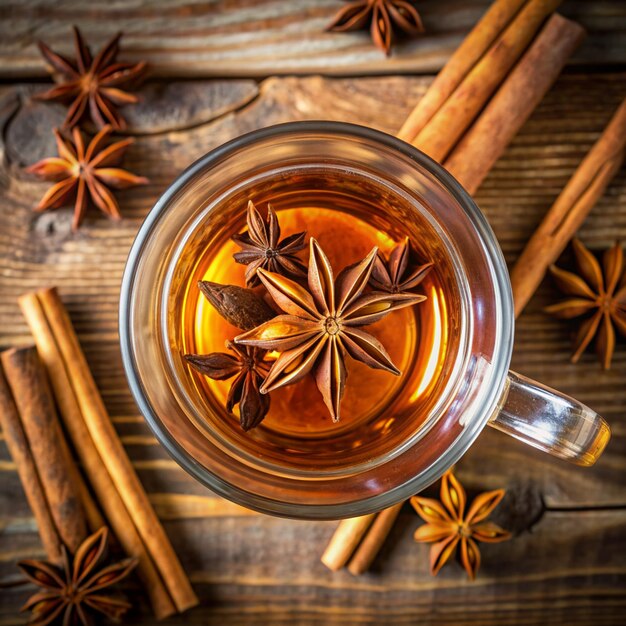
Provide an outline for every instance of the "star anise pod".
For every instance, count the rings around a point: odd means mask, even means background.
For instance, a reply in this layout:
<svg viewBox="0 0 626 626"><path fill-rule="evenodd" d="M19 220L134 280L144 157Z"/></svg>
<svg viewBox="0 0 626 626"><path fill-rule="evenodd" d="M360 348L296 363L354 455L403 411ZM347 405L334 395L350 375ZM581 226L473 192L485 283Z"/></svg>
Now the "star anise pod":
<svg viewBox="0 0 626 626"><path fill-rule="evenodd" d="M260 393L260 386L270 370L270 364L264 360L266 352L257 348L248 346L238 346L231 342L227 342L227 347L235 354L219 353L213 353L206 355L184 355L186 359L194 369L210 378L217 380L226 380L235 376L229 391L226 408L232 414L234 406L239 404L240 424L245 432L259 425L269 411L270 403L269 395Z"/></svg>
<svg viewBox="0 0 626 626"><path fill-rule="evenodd" d="M86 148L79 128L72 128L72 139L65 139L57 129L54 130L57 146L58 156L44 159L28 167L26 171L49 181L56 181L43 196L35 210L40 211L60 207L74 201L73 231L80 226L90 198L93 204L113 219L120 219L119 205L108 187L119 189L147 183L149 179L134 174L114 166L119 164L126 149L134 141L129 138L113 143L105 147L106 140L112 131L111 126L105 126L95 136Z"/></svg>
<svg viewBox="0 0 626 626"><path fill-rule="evenodd" d="M198 286L201 292L221 316L232 325L242 330L249 330L274 317L275 312L258 293L251 289L244 288L234 285L223 285L208 281L199 281Z"/></svg>
<svg viewBox="0 0 626 626"><path fill-rule="evenodd" d="M403 242L394 247L389 256L388 260L379 252L374 263L370 280L370 285L375 289L392 293L403 293L415 288L421 283L433 266L432 262L409 268L410 246L408 236Z"/></svg>
<svg viewBox="0 0 626 626"><path fill-rule="evenodd" d="M65 121L66 126L73 127L88 115L100 129L109 123L116 130L126 129L126 122L115 107L138 102L137 97L121 89L135 80L144 72L146 65L145 61L135 64L116 62L121 34L115 36L93 57L78 28L74 26L74 37L76 58L73 62L51 50L46 44L40 41L38 45L43 56L56 72L59 84L53 88L34 97L41 100L71 103Z"/></svg>
<svg viewBox="0 0 626 626"><path fill-rule="evenodd" d="M441 568L455 553L459 544L461 563L473 581L480 566L480 552L476 542L498 543L509 539L512 534L493 523L486 520L500 502L505 493L502 489L483 493L476 497L466 513L466 492L452 472L447 472L442 479L440 490L440 501L432 499L415 496L410 500L418 515L427 523L419 527L414 534L414 539L419 542L434 543L430 552L431 575L436 575Z"/></svg>
<svg viewBox="0 0 626 626"><path fill-rule="evenodd" d="M137 564L137 559L126 559L117 563L105 565L108 540L108 529L104 527L83 541L72 560L64 549L63 567L48 562L33 560L23 560L18 562L18 566L30 581L43 589L31 597L22 608L22 611L31 610L32 614L29 623L41 626L54 623L61 623L65 625L81 624L87 625L92 623L91 617L95 613L99 613L117 621L131 607L129 603L108 594L108 588L116 584L126 577Z"/></svg>
<svg viewBox="0 0 626 626"><path fill-rule="evenodd" d="M375 337L358 328L378 321L393 310L412 305L425 300L425 296L412 294L392 294L380 292L363 293L368 282L378 250L374 248L365 259L343 270L335 281L330 263L317 241L311 237L308 273L308 290L296 282L278 274L261 269L257 270L260 279L277 305L285 313L235 338L235 342L280 352L260 390L264 393L295 382L310 372L314 373L316 383L333 420L339 421L341 399L344 392L346 373L344 358L345 353L373 368L385 370L397 375L401 373L392 362L384 347Z"/></svg>
<svg viewBox="0 0 626 626"><path fill-rule="evenodd" d="M407 0L358 0L350 2L336 14L331 23L327 26L327 30L338 32L344 32L364 29L369 25L372 38L376 46L388 55L395 40L394 27L408 35L413 36L425 32L418 10Z"/></svg>
<svg viewBox="0 0 626 626"><path fill-rule="evenodd" d="M571 358L572 362L576 363L596 334L596 350L605 371L610 368L615 346L615 327L622 336L626 337L626 275L622 248L618 242L605 252L602 267L596 258L579 240L575 239L573 245L579 275L551 266L550 271L559 289L572 298L550 306L544 310L549 313L562 319L570 319L582 316L586 316L579 329L575 339L575 351Z"/></svg>
<svg viewBox="0 0 626 626"><path fill-rule="evenodd" d="M260 268L294 277L302 277L306 275L306 268L295 254L305 247L305 232L293 234L280 241L281 230L277 216L269 202L267 208L267 220L264 220L252 201L248 201L247 211L247 232L233 236L232 240L243 249L233 255L236 262L247 265L245 277L247 286L255 286L259 284L259 279L255 271Z"/></svg>

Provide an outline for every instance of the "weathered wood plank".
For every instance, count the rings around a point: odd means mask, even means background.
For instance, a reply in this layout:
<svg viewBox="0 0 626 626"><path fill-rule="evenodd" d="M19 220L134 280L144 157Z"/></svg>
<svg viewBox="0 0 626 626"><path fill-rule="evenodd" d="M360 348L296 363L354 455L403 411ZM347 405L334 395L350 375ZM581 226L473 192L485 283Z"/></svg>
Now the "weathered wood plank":
<svg viewBox="0 0 626 626"><path fill-rule="evenodd" d="M508 543L483 545L483 561L477 582L469 583L459 565L451 562L433 579L428 570L428 546L414 544L412 534L420 522L408 507L402 513L388 541L370 573L356 579L346 571L331 573L319 562L319 555L333 530L333 522L296 522L260 516L165 522L165 527L205 605L185 616L188 624L299 624L430 624L480 626L511 624L544 625L620 624L626 602L623 591L626 583L626 511L555 512L546 514L531 532L524 532ZM11 558L37 550L36 538L32 533L12 532L10 554L0 554L0 580L12 577ZM13 610L30 592L23 586L4 591L0 608L0 624L18 623ZM145 613L136 616L137 623L152 624ZM126 588L132 593L135 587L132 581Z"/></svg>
<svg viewBox="0 0 626 626"><path fill-rule="evenodd" d="M0 9L0 77L24 78L46 75L34 41L41 37L55 49L68 51L71 41L68 31L71 24L78 24L90 41L100 42L122 29L126 34L124 45L127 59L147 59L158 76L265 76L281 73L375 74L432 72L441 68L451 53L487 8L491 0L417 2L427 33L421 38L405 42L398 46L393 57L388 59L372 45L367 32L339 34L324 32L324 28L343 3L339 0L303 0L284 2L273 0L176 1L150 0L127 3L120 0L5 0ZM618 0L569 0L562 8L564 15L576 19L588 29L590 37L573 58L571 63L626 63L626 5Z"/></svg>

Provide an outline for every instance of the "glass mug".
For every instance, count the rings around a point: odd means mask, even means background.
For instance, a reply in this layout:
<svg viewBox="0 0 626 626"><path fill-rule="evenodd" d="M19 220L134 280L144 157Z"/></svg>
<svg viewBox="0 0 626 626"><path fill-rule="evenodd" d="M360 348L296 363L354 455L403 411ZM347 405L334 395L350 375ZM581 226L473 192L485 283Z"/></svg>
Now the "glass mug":
<svg viewBox="0 0 626 626"><path fill-rule="evenodd" d="M440 165L410 145L380 132L350 124L330 122L295 122L254 131L217 148L193 164L163 194L143 224L132 247L123 278L120 308L120 331L123 362L132 393L149 426L174 459L195 478L222 496L263 513L307 519L333 519L362 515L386 508L426 488L457 462L487 424L555 456L580 465L593 465L611 435L606 422L589 408L571 398L510 371L514 321L511 289L506 266L492 229L469 195ZM428 404L406 405L400 421L382 411L360 427L359 445L350 444L349 426L331 425L318 437L278 434L263 426L244 434L235 421L203 396L183 358L185 329L179 311L197 254L243 228L247 199L259 202L279 197L287 185L331 190L349 180L351 193L363 193L363 205L375 201L368 217L375 225L383 212L413 241L429 241L427 251L444 271L441 295L448 297L445 313L447 345L432 384ZM405 385L397 394L414 397L417 391Z"/></svg>

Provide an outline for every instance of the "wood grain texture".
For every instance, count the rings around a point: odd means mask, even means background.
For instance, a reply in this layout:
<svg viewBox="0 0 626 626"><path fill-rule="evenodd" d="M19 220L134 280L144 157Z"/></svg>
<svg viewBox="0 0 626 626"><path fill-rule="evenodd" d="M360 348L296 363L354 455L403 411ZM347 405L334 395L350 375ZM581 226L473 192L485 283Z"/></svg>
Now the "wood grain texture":
<svg viewBox="0 0 626 626"><path fill-rule="evenodd" d="M372 45L368 32L330 33L323 31L331 18L342 6L342 0L197 0L138 0L132 3L121 0L4 0L0 6L0 77L22 78L44 76L46 71L33 41L42 38L56 50L69 52L71 47L70 24L78 24L90 42L102 42L120 30L125 32L124 57L130 60L147 59L156 76L257 76L319 72L342 75L434 72L441 68L451 53L488 7L490 0L441 0L417 3L426 29L425 36L400 43L389 60ZM572 63L626 63L626 4L609 0L569 0L562 9L563 14L580 22L590 33L589 39L573 58Z"/></svg>
<svg viewBox="0 0 626 626"><path fill-rule="evenodd" d="M626 511L547 512L531 532L523 532L511 542L485 545L482 551L483 562L478 581L470 584L457 562L448 563L434 580L428 570L428 546L414 544L412 534L421 522L408 507L403 510L371 572L355 578L345 570L332 573L319 562L319 555L333 530L333 522L299 522L259 516L167 522L165 526L177 550L186 563L192 582L206 604L185 616L185 624L229 625L246 626L250 624L361 625L381 624L471 626L534 624L618 626L626 604L622 587L626 581L625 539ZM19 587L3 591L6 601L0 603L0 625L20 623L11 610L27 597L27 590ZM31 535L17 530L11 534L12 555L30 553L38 548ZM153 624L137 610L131 623ZM0 561L0 573L10 571L10 562Z"/></svg>
<svg viewBox="0 0 626 626"><path fill-rule="evenodd" d="M0 121L4 127L0 178L0 347L30 342L15 300L20 293L49 284L58 285L118 433L204 604L189 614L189 623L222 624L390 624L623 624L626 576L626 342L619 341L612 371L603 373L591 352L576 366L569 364L570 328L542 313L542 307L560 296L547 280L518 321L513 366L520 372L576 396L604 415L613 427L613 438L600 462L591 469L577 468L551 459L495 431L486 430L457 468L470 492L506 486L512 494L499 512L504 524L520 533L512 542L485 546L478 582L470 585L457 565L447 566L435 580L427 573L427 547L413 545L411 535L419 520L406 507L369 575L356 579L346 572L330 574L318 560L336 524L280 520L246 512L213 496L179 469L152 436L133 404L121 367L117 331L119 285L127 253L137 229L158 196L181 170L213 147L244 132L275 123L299 119L334 119L356 122L394 133L429 83L430 78L271 78L258 85L236 82L238 92L207 103L196 83L181 83L175 116L161 123L148 109L132 121L137 140L128 153L127 168L151 178L149 187L119 193L124 221L114 224L92 209L78 234L70 233L71 209L37 215L30 210L46 187L23 174L23 166L51 153L44 120L62 117L62 109L28 101L35 86L25 84L0 88ZM548 94L486 180L476 197L497 235L509 264L513 262L543 215L626 93L626 74L565 75ZM32 519L4 441L0 440L0 582L15 580L14 559L41 552ZM581 230L582 239L595 250L610 245L617 236L626 241L626 171L620 172ZM0 625L22 623L15 610L28 591L18 587L0 591ZM150 614L142 599L134 619L138 622ZM160 83L148 83L144 90L164 91ZM567 252L561 264L572 262Z"/></svg>

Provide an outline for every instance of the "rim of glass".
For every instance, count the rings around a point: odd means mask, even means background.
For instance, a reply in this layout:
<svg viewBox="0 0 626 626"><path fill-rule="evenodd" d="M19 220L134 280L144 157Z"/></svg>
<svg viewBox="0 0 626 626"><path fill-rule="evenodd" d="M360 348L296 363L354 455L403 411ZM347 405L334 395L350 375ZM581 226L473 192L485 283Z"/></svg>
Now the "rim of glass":
<svg viewBox="0 0 626 626"><path fill-rule="evenodd" d="M261 512L275 515L314 519L327 519L360 515L385 508L414 494L417 477L385 493L377 494L354 503L338 504L307 505L277 501L245 491L229 483L199 464L178 443L163 424L146 397L136 369L131 338L131 297L135 283L134 275L146 241L175 196L186 185L214 163L253 143L286 134L319 134L352 136L387 146L408 157L427 170L460 205L476 229L487 256L494 281L494 298L498 305L498 334L495 341L493 366L500 376L493 375L496 383L485 396L483 413L472 421L446 453L425 469L420 479L422 489L435 481L466 452L487 423L503 391L511 358L514 326L512 294L506 264L496 238L485 217L466 190L441 165L413 146L384 132L351 123L328 121L299 121L280 124L249 132L227 142L205 154L189 166L176 178L159 198L142 224L130 249L123 276L120 294L119 326L122 361L132 395L142 415L161 444L178 464L194 478L220 495L232 500L235 493L238 501Z"/></svg>

